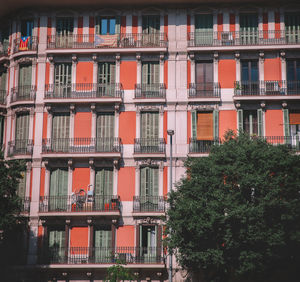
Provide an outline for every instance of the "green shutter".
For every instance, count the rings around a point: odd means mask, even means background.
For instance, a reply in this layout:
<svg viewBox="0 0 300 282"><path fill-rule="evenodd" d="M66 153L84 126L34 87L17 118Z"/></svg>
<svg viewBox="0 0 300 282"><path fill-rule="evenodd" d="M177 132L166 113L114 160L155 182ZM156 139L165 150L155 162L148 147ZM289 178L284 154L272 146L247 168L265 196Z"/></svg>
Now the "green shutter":
<svg viewBox="0 0 300 282"><path fill-rule="evenodd" d="M159 192L158 189L159 191L159 169L157 168L150 168L151 170L152 184L151 195L154 196L158 196Z"/></svg>
<svg viewBox="0 0 300 282"><path fill-rule="evenodd" d="M152 65L153 70L153 74L152 83L157 84L160 82L160 66L158 62L153 62Z"/></svg>
<svg viewBox="0 0 300 282"><path fill-rule="evenodd" d="M112 233L110 228L110 231L108 227L106 228L96 229L94 232L94 237L95 257L95 262L102 263L111 263L112 249L111 251L112 241Z"/></svg>
<svg viewBox="0 0 300 282"><path fill-rule="evenodd" d="M263 119L263 111L262 109L258 109L257 112L258 129L258 136L264 136L264 132Z"/></svg>
<svg viewBox="0 0 300 282"><path fill-rule="evenodd" d="M58 168L56 169L51 171L50 180L50 188L49 195L52 196L66 196L68 193L68 169L66 168Z"/></svg>
<svg viewBox="0 0 300 282"><path fill-rule="evenodd" d="M57 263L62 262L63 262L65 255L65 239L66 241L65 235L65 231L63 230L50 230L49 233L49 249L50 259Z"/></svg>
<svg viewBox="0 0 300 282"><path fill-rule="evenodd" d="M290 131L289 116L289 110L287 109L283 109L283 113L284 129L284 136L290 136Z"/></svg>
<svg viewBox="0 0 300 282"><path fill-rule="evenodd" d="M146 167L144 167L140 169L140 196L144 197L145 196L158 196L159 178L159 172L158 168Z"/></svg>
<svg viewBox="0 0 300 282"><path fill-rule="evenodd" d="M219 112L218 110L214 110L213 113L213 117L214 133L213 131L214 135L214 139L217 140L219 137Z"/></svg>
<svg viewBox="0 0 300 282"><path fill-rule="evenodd" d="M148 187L149 171L149 167L144 167L140 169L140 196L146 196L148 191L147 192Z"/></svg>
<svg viewBox="0 0 300 282"><path fill-rule="evenodd" d="M243 111L244 110L240 109L237 111L238 117L237 116L238 122L238 129L239 133L243 131Z"/></svg>
<svg viewBox="0 0 300 282"><path fill-rule="evenodd" d="M142 139L157 139L159 134L159 113L155 112L143 112L141 115L141 126L140 135Z"/></svg>
<svg viewBox="0 0 300 282"><path fill-rule="evenodd" d="M113 195L113 169L109 168L101 168L103 169L96 170L95 177L95 195L100 195L109 196Z"/></svg>
<svg viewBox="0 0 300 282"><path fill-rule="evenodd" d="M69 113L64 113L62 114L55 114L53 115L52 126L52 139L70 138L69 137L70 116Z"/></svg>
<svg viewBox="0 0 300 282"><path fill-rule="evenodd" d="M71 91L72 75L72 64L68 63L58 63L60 64L55 64L54 79L55 89L54 89L56 96L62 97L66 97L70 92Z"/></svg>
<svg viewBox="0 0 300 282"><path fill-rule="evenodd" d="M1 90L5 91L6 89L7 72L7 71L6 69L5 71L1 72L0 75L0 90Z"/></svg>
<svg viewBox="0 0 300 282"><path fill-rule="evenodd" d="M191 115L192 129L192 138L195 138L196 140L197 136L197 112L198 111L195 110L191 111Z"/></svg>
<svg viewBox="0 0 300 282"><path fill-rule="evenodd" d="M112 113L102 113L97 115L97 133L96 131L97 138L113 138L114 136L114 114Z"/></svg>
<svg viewBox="0 0 300 282"><path fill-rule="evenodd" d="M15 140L27 140L29 135L29 114L27 113L23 114L20 114L16 116L16 123L15 136Z"/></svg>
<svg viewBox="0 0 300 282"><path fill-rule="evenodd" d="M142 84L149 84L150 82L148 80L148 63L144 62L142 64Z"/></svg>
<svg viewBox="0 0 300 282"><path fill-rule="evenodd" d="M20 65L19 70L18 86L20 87L25 86L31 86L32 70L32 65Z"/></svg>

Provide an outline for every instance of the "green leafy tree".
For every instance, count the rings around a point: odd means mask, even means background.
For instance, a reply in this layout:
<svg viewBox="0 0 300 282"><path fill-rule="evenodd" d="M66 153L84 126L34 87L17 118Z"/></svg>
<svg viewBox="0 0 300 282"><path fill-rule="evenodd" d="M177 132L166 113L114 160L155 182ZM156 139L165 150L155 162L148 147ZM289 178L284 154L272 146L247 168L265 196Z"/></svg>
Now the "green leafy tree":
<svg viewBox="0 0 300 282"><path fill-rule="evenodd" d="M300 157L292 152L285 145L275 146L271 145L259 138L251 138L243 133L238 136L229 131L225 137L222 145L213 147L209 156L201 158L189 158L186 162L187 175L178 183L176 191L170 193L169 201L170 209L168 213L167 230L169 247L173 249L180 265L194 275L197 281L265 281L299 281L300 249Z"/></svg>
<svg viewBox="0 0 300 282"><path fill-rule="evenodd" d="M136 279L136 278L129 269L125 268L126 267L122 266L126 264L119 260L117 260L116 264L112 266L107 269L107 276L106 281L113 282L117 282L125 280L133 281L132 280Z"/></svg>

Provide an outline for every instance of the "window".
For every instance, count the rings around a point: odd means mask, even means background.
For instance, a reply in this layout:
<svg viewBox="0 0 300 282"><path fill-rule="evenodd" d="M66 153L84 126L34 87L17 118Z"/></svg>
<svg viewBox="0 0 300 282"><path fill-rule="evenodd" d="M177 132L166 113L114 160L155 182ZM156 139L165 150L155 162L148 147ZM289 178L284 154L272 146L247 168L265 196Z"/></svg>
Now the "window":
<svg viewBox="0 0 300 282"><path fill-rule="evenodd" d="M66 251L65 249L66 245L65 231L61 228L59 229L55 229L57 230L50 229L48 233L48 251L50 263L60 263L64 262Z"/></svg>
<svg viewBox="0 0 300 282"><path fill-rule="evenodd" d="M7 53L9 45L9 35L10 27L7 25L2 26L2 30L0 30L0 54Z"/></svg>
<svg viewBox="0 0 300 282"><path fill-rule="evenodd" d="M102 62L98 64L98 94L101 96L109 96L114 97L115 95L115 80L116 72L115 63L113 62Z"/></svg>
<svg viewBox="0 0 300 282"><path fill-rule="evenodd" d="M16 116L15 135L15 137L16 147L21 149L22 148L26 148L28 140L29 134L29 117L30 119L29 113L21 113Z"/></svg>
<svg viewBox="0 0 300 282"><path fill-rule="evenodd" d="M203 61L205 62L196 62L196 91L197 95L206 96L211 96L213 93L214 88L213 85L213 63L211 62L207 62Z"/></svg>
<svg viewBox="0 0 300 282"><path fill-rule="evenodd" d="M243 131L251 135L253 135L264 136L263 117L263 113L262 109L254 110L244 110L240 109L239 111L238 109L238 127L239 131Z"/></svg>
<svg viewBox="0 0 300 282"><path fill-rule="evenodd" d="M149 197L158 196L158 192L159 172L158 168L154 167L142 167L140 171L140 196L143 197Z"/></svg>
<svg viewBox="0 0 300 282"><path fill-rule="evenodd" d="M250 95L259 95L259 89L260 91L259 82L259 78L258 61L256 60L243 60L245 61L241 61L241 88L243 92L244 93Z"/></svg>
<svg viewBox="0 0 300 282"><path fill-rule="evenodd" d="M159 113L157 112L142 112L141 115L141 126L140 130L141 138L145 140L145 141L148 140L150 141L150 139L158 139L159 133Z"/></svg>
<svg viewBox="0 0 300 282"><path fill-rule="evenodd" d="M0 70L0 104L4 104L5 102L6 97L7 93L6 89L7 73L7 69L4 69Z"/></svg>
<svg viewBox="0 0 300 282"><path fill-rule="evenodd" d="M62 210L63 211L67 210L68 200L67 202L68 188L68 169L66 168L56 168L51 171L50 178L49 200L49 211L58 211Z"/></svg>
<svg viewBox="0 0 300 282"><path fill-rule="evenodd" d="M200 14L195 16L195 42L196 46L199 45L212 45L213 41L213 15L209 14Z"/></svg>
<svg viewBox="0 0 300 282"><path fill-rule="evenodd" d="M54 86L55 95L57 95L60 97L69 97L70 93L71 93L72 73L72 64L70 63L57 63L56 65L55 63L54 74L54 82L55 88Z"/></svg>
<svg viewBox="0 0 300 282"><path fill-rule="evenodd" d="M285 31L287 43L298 43L300 39L300 17L299 13L289 13L285 15Z"/></svg>
<svg viewBox="0 0 300 282"><path fill-rule="evenodd" d="M69 141L70 121L70 117L69 113L56 113L53 115L52 124L52 141L51 139L52 148L54 151L63 152L67 152L69 147Z"/></svg>
<svg viewBox="0 0 300 282"><path fill-rule="evenodd" d="M242 45L257 44L258 40L258 16L255 14L240 14L240 44Z"/></svg>
<svg viewBox="0 0 300 282"><path fill-rule="evenodd" d="M95 263L103 263L108 262L106 263L111 263L112 257L112 233L111 226L96 226L94 232L94 241L95 259Z"/></svg>
<svg viewBox="0 0 300 282"><path fill-rule="evenodd" d="M96 146L98 151L106 152L110 152L113 150L114 142L114 121L115 123L114 117L114 113L99 113L97 116L96 135L97 139L96 141L97 145Z"/></svg>
<svg viewBox="0 0 300 282"><path fill-rule="evenodd" d="M299 94L300 88L300 60L288 60L286 61L287 73L287 88L288 94L292 95L296 95Z"/></svg>
<svg viewBox="0 0 300 282"><path fill-rule="evenodd" d="M19 97L23 97L25 98L30 96L31 91L32 73L32 65L20 65L19 69L18 88L18 95Z"/></svg>
<svg viewBox="0 0 300 282"><path fill-rule="evenodd" d="M159 33L160 29L160 16L156 15L149 15L147 16L143 16L142 19L142 27L143 33L148 34L155 33Z"/></svg>
<svg viewBox="0 0 300 282"><path fill-rule="evenodd" d="M72 17L67 17L63 18L56 18L56 35L59 36L65 36L72 35L73 33L74 25L74 21Z"/></svg>
<svg viewBox="0 0 300 282"><path fill-rule="evenodd" d="M142 83L145 84L151 85L158 84L159 82L159 62L143 62L142 65Z"/></svg>
<svg viewBox="0 0 300 282"><path fill-rule="evenodd" d="M96 19L95 30L96 34L105 35L111 35L118 34L120 31L120 18L118 17L96 17Z"/></svg>
<svg viewBox="0 0 300 282"><path fill-rule="evenodd" d="M33 35L34 21L31 19L27 19L29 20L22 20L21 23L21 36L30 37Z"/></svg>
<svg viewBox="0 0 300 282"><path fill-rule="evenodd" d="M139 250L139 257L141 261L151 263L151 262L155 262L160 259L161 253L161 226L153 225L140 225L139 228L139 241L140 239L139 245L140 249Z"/></svg>
<svg viewBox="0 0 300 282"><path fill-rule="evenodd" d="M283 109L284 129L284 136L286 137L285 142L286 142L294 147L297 147L299 150L300 144L300 112L295 110Z"/></svg>
<svg viewBox="0 0 300 282"><path fill-rule="evenodd" d="M94 191L95 199L95 204L96 210L110 210L112 207L112 203L111 201L113 193L113 168L97 168L95 172L95 187Z"/></svg>

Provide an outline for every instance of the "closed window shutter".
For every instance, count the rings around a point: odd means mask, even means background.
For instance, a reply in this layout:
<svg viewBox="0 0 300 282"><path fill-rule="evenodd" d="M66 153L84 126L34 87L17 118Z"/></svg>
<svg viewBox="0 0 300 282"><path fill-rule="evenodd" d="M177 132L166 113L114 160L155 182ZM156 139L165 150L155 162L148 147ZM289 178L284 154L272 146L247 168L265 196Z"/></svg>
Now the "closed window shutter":
<svg viewBox="0 0 300 282"><path fill-rule="evenodd" d="M213 113L211 112L199 112L197 115L197 139L200 140L213 140L214 135L213 120Z"/></svg>
<svg viewBox="0 0 300 282"><path fill-rule="evenodd" d="M115 63L110 63L110 78L109 82L110 84L114 84L115 83L116 71Z"/></svg>
<svg viewBox="0 0 300 282"><path fill-rule="evenodd" d="M159 74L160 67L158 62L154 62L153 64L152 62L153 72L153 76L152 81L154 84L158 84L160 81L160 72Z"/></svg>
<svg viewBox="0 0 300 282"><path fill-rule="evenodd" d="M4 72L0 73L0 90L1 90L5 91L6 89L7 72L8 71L2 71Z"/></svg>
<svg viewBox="0 0 300 282"><path fill-rule="evenodd" d="M99 230L95 230L95 236L94 240L95 248L99 248L102 252L98 252L96 254L96 258L99 255L98 259L99 258L101 257L105 254L103 252L107 253L108 256L109 254L106 249L107 249L111 247L112 239L112 234L111 230L103 230L97 229ZM98 253L98 255L97 254Z"/></svg>
<svg viewBox="0 0 300 282"><path fill-rule="evenodd" d="M61 249L58 253L55 253L56 256L60 257L64 256L63 248L65 247L65 231L63 230L53 230L49 231L49 248L52 249Z"/></svg>
<svg viewBox="0 0 300 282"><path fill-rule="evenodd" d="M258 129L258 136L263 136L264 134L263 118L263 113L262 109L258 109L257 112Z"/></svg>
<svg viewBox="0 0 300 282"><path fill-rule="evenodd" d="M144 139L157 139L159 134L159 114L156 112L143 112L141 115L141 138Z"/></svg>
<svg viewBox="0 0 300 282"><path fill-rule="evenodd" d="M69 138L69 133L70 117L68 113L64 114L57 114L53 115L52 128L52 139Z"/></svg>
<svg viewBox="0 0 300 282"><path fill-rule="evenodd" d="M144 62L142 64L142 84L150 84L150 81L148 79L148 75L149 69L148 71L149 64Z"/></svg>
<svg viewBox="0 0 300 282"><path fill-rule="evenodd" d="M151 196L158 196L158 192L159 178L159 172L158 168L150 168L151 171L152 183Z"/></svg>
<svg viewBox="0 0 300 282"><path fill-rule="evenodd" d="M238 131L241 132L243 131L243 111L244 110L240 109L237 111L238 119Z"/></svg>
<svg viewBox="0 0 300 282"><path fill-rule="evenodd" d="M283 113L284 129L284 135L286 136L290 136L290 129L289 114L289 110L287 109L283 109Z"/></svg>
<svg viewBox="0 0 300 282"><path fill-rule="evenodd" d="M21 198L25 198L26 192L26 172L23 172L21 173L22 177L20 180L18 184L17 195Z"/></svg>
<svg viewBox="0 0 300 282"><path fill-rule="evenodd" d="M215 140L219 139L219 112L218 110L214 110L213 113L213 119L214 133L213 131L214 138Z"/></svg>
<svg viewBox="0 0 300 282"><path fill-rule="evenodd" d="M18 115L17 114L16 123L15 140L26 140L28 139L29 131L29 115L27 112L26 114L22 114Z"/></svg>
<svg viewBox="0 0 300 282"><path fill-rule="evenodd" d="M109 168L103 168L96 171L95 180L95 195L101 195L108 196L113 195L113 170Z"/></svg>
<svg viewBox="0 0 300 282"><path fill-rule="evenodd" d="M18 86L31 86L32 70L32 65L21 65L19 69L19 75Z"/></svg>
<svg viewBox="0 0 300 282"><path fill-rule="evenodd" d="M192 128L192 138L196 138L197 136L197 113L194 109L193 111L191 111Z"/></svg>
<svg viewBox="0 0 300 282"><path fill-rule="evenodd" d="M112 113L102 113L97 115L97 137L104 138L110 138L114 137L114 114Z"/></svg>
<svg viewBox="0 0 300 282"><path fill-rule="evenodd" d="M148 190L147 192L148 186L147 188L148 184L149 167L148 169L148 167L144 167L140 169L140 196L147 196Z"/></svg>
<svg viewBox="0 0 300 282"><path fill-rule="evenodd" d="M64 196L68 194L68 170L65 168L58 168L56 169L51 171L50 182L50 190L49 192L50 196Z"/></svg>

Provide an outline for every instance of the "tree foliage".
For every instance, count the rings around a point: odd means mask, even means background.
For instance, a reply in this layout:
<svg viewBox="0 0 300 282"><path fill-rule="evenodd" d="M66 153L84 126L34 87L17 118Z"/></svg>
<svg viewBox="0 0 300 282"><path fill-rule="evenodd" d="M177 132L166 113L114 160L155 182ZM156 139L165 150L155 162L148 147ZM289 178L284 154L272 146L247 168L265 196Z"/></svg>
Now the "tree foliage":
<svg viewBox="0 0 300 282"><path fill-rule="evenodd" d="M296 281L296 275L300 262L300 157L290 151L288 147L283 145L273 146L258 138L251 138L243 133L236 137L232 132L228 132L222 145L213 147L209 156L201 158L189 158L186 162L187 175L178 183L176 191L170 193L167 229L169 246L176 251L177 258L181 266L202 277L204 281Z"/></svg>
<svg viewBox="0 0 300 282"><path fill-rule="evenodd" d="M107 269L107 276L106 281L113 282L117 282L125 280L130 281L137 279L136 278L129 269L125 268L122 264L124 264L122 261L118 260L117 260L116 264L112 266Z"/></svg>

